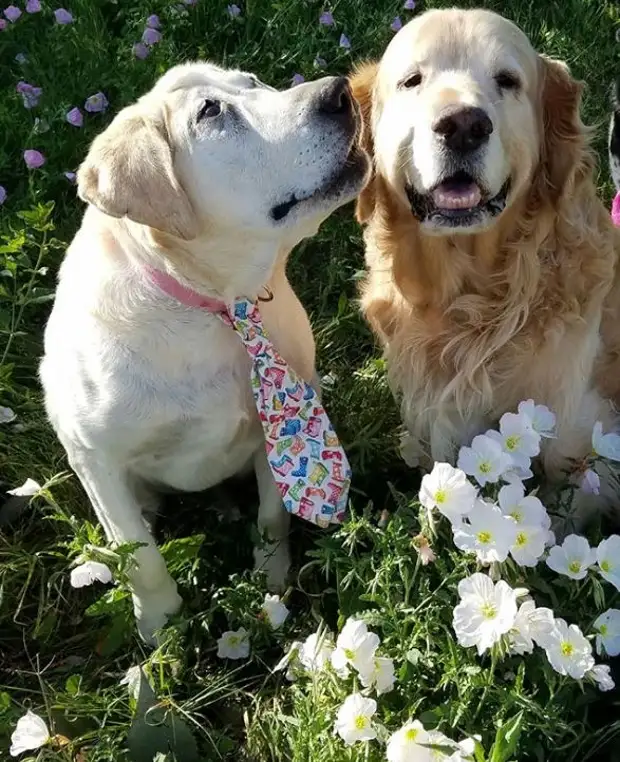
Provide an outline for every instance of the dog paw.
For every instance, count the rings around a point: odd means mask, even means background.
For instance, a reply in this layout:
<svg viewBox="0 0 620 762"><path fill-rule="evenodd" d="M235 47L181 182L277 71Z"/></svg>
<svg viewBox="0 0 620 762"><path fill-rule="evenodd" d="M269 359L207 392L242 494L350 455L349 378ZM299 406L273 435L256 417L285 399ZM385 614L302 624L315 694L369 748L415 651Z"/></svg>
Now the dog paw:
<svg viewBox="0 0 620 762"><path fill-rule="evenodd" d="M256 548L254 553L255 561L255 571L261 571L266 574L268 590L275 593L283 592L286 588L287 578L290 566L290 557L287 543L281 541L280 543L271 545L266 545L261 548Z"/></svg>
<svg viewBox="0 0 620 762"><path fill-rule="evenodd" d="M156 647L158 643L157 633L167 625L169 617L175 614L181 609L182 599L177 591L175 582L173 582L167 589L160 591L150 591L145 594L133 594L133 601L137 627L139 635L147 644Z"/></svg>

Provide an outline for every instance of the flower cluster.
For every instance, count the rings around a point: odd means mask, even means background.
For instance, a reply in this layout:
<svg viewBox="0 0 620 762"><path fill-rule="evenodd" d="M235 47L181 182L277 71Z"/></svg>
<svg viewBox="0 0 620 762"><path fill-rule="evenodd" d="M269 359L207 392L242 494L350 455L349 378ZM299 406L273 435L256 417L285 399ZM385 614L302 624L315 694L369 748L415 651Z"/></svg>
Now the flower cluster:
<svg viewBox="0 0 620 762"><path fill-rule="evenodd" d="M162 40L162 35L160 31L161 25L160 19L156 14L152 14L147 18L141 41L135 43L133 47L133 52L135 57L141 60L147 58L150 53L150 49Z"/></svg>
<svg viewBox="0 0 620 762"><path fill-rule="evenodd" d="M225 631L217 641L217 657L224 659L238 660L248 658L250 654L250 635L244 627L234 630ZM278 595L266 594L258 616L260 620L267 622L272 629L277 629L281 627L289 616L290 612Z"/></svg>

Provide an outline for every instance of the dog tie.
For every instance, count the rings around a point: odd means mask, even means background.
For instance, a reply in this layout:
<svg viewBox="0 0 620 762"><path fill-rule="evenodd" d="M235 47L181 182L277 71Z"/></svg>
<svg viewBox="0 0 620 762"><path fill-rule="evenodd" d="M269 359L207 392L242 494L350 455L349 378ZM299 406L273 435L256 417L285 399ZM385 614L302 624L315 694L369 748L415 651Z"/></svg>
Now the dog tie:
<svg viewBox="0 0 620 762"><path fill-rule="evenodd" d="M218 316L224 323L233 328L243 343L252 361L251 388L264 434L268 462L287 511L322 527L343 521L351 478L351 469L344 450L313 387L302 379L286 362L276 350L264 328L257 304L245 299L237 299L231 309L222 301L202 295L184 286L167 274L153 268L147 268L150 278L160 289L186 306L202 309Z"/></svg>
<svg viewBox="0 0 620 762"><path fill-rule="evenodd" d="M612 221L616 226L620 227L620 192L618 192L615 197L612 204L612 208L611 215Z"/></svg>

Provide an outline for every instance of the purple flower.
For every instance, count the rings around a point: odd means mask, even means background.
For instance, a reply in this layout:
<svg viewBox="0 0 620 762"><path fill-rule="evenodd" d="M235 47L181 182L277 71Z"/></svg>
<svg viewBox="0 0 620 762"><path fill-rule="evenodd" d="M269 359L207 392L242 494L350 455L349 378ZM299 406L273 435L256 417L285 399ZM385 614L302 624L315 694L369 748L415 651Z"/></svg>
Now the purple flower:
<svg viewBox="0 0 620 762"><path fill-rule="evenodd" d="M161 41L162 37L161 33L155 29L148 27L143 31L142 40L143 43L148 46L152 46L156 44Z"/></svg>
<svg viewBox="0 0 620 762"><path fill-rule="evenodd" d="M22 14L21 10L15 6L11 5L4 9L3 13L7 20L12 23L16 22Z"/></svg>
<svg viewBox="0 0 620 762"><path fill-rule="evenodd" d="M42 92L42 88L34 86L24 81L19 81L16 87L16 91L21 94L25 108L31 109L37 106Z"/></svg>
<svg viewBox="0 0 620 762"><path fill-rule="evenodd" d="M599 475L591 469L588 469L584 475L581 484L581 490L587 494L599 495L600 491L600 484L601 484Z"/></svg>
<svg viewBox="0 0 620 762"><path fill-rule="evenodd" d="M326 67L327 63L325 59L318 55L317 55L314 60L314 64L315 68L322 69Z"/></svg>
<svg viewBox="0 0 620 762"><path fill-rule="evenodd" d="M139 42L134 44L133 49L133 53L136 58L143 60L147 58L150 53L149 48L143 42Z"/></svg>
<svg viewBox="0 0 620 762"><path fill-rule="evenodd" d="M15 61L19 63L21 65L25 65L27 62L27 56L22 52L19 53L15 55Z"/></svg>
<svg viewBox="0 0 620 762"><path fill-rule="evenodd" d="M227 12L230 17L233 18L239 17L241 13L241 8L235 4L231 4L227 6Z"/></svg>
<svg viewBox="0 0 620 762"><path fill-rule="evenodd" d="M7 196L7 192L5 188L1 185L0 186L0 206L3 205L6 200Z"/></svg>
<svg viewBox="0 0 620 762"><path fill-rule="evenodd" d="M25 9L27 13L32 14L40 12L42 10L40 0L28 0Z"/></svg>
<svg viewBox="0 0 620 762"><path fill-rule="evenodd" d="M198 0L183 0L183 3L188 6L193 6L197 4Z"/></svg>
<svg viewBox="0 0 620 762"><path fill-rule="evenodd" d="M414 10L416 6L416 0L405 0L404 6L403 7L408 10Z"/></svg>
<svg viewBox="0 0 620 762"><path fill-rule="evenodd" d="M76 173L74 172L64 172L63 174L68 181L72 183L75 183L76 179Z"/></svg>
<svg viewBox="0 0 620 762"><path fill-rule="evenodd" d="M304 76L298 73L295 73L292 78L291 83L292 86L296 86L301 84L306 81L305 80Z"/></svg>
<svg viewBox="0 0 620 762"><path fill-rule="evenodd" d="M34 169L39 168L45 164L46 160L42 153L36 150L32 149L28 149L24 151L23 156L25 162L28 169Z"/></svg>
<svg viewBox="0 0 620 762"><path fill-rule="evenodd" d="M148 16L146 22L146 26L153 29L160 29L160 21L159 17L155 14Z"/></svg>
<svg viewBox="0 0 620 762"><path fill-rule="evenodd" d="M335 24L333 16L330 11L323 11L319 17L319 24L327 26L332 26Z"/></svg>
<svg viewBox="0 0 620 762"><path fill-rule="evenodd" d="M77 106L68 111L65 117L67 122L73 126L78 127L82 127L83 123L83 114Z"/></svg>
<svg viewBox="0 0 620 762"><path fill-rule="evenodd" d="M402 27L402 22L399 16L398 16L396 17L395 17L390 26L390 27L394 32L398 32Z"/></svg>
<svg viewBox="0 0 620 762"><path fill-rule="evenodd" d="M71 13L63 8L61 8L54 11L54 15L57 23L61 25L67 25L73 23L73 17Z"/></svg>
<svg viewBox="0 0 620 762"><path fill-rule="evenodd" d="M349 40L345 34L344 33L340 35L339 46L347 50L351 48L351 44Z"/></svg>
<svg viewBox="0 0 620 762"><path fill-rule="evenodd" d="M8 25L7 21L4 19L0 19L0 31L3 31Z"/></svg>
<svg viewBox="0 0 620 762"><path fill-rule="evenodd" d="M92 95L87 98L84 104L84 109L90 113L96 113L103 112L108 108L109 103L105 95L101 92Z"/></svg>

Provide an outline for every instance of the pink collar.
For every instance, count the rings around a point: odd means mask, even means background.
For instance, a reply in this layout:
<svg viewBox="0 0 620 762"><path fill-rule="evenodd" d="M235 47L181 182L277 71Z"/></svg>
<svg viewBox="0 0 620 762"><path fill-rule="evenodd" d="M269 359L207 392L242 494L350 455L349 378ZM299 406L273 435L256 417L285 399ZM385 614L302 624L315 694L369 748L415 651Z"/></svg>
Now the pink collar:
<svg viewBox="0 0 620 762"><path fill-rule="evenodd" d="M620 190L616 195L613 201L611 215L612 221L616 226L620 227Z"/></svg>
<svg viewBox="0 0 620 762"><path fill-rule="evenodd" d="M171 276L151 266L147 266L145 269L151 281L168 295L188 307L202 309L214 314L220 314L227 312L227 306L223 301L199 293L183 285Z"/></svg>

